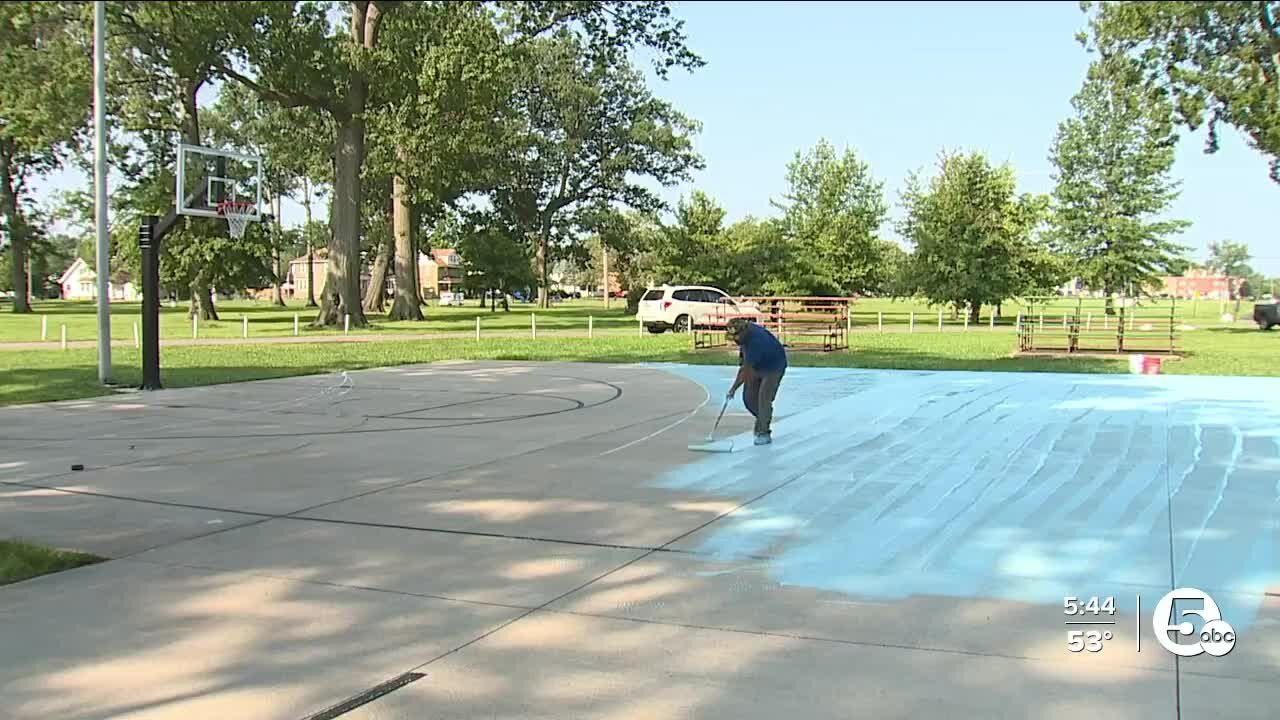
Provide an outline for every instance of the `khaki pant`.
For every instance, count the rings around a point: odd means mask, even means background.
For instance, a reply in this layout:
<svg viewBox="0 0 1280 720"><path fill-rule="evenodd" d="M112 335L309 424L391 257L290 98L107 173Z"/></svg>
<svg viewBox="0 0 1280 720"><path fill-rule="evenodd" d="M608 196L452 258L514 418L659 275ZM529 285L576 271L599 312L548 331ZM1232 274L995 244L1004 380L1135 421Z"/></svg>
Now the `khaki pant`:
<svg viewBox="0 0 1280 720"><path fill-rule="evenodd" d="M770 435L774 401L785 373L784 370L768 373L753 373L750 379L744 384L744 403L749 412L756 417L754 431L756 435Z"/></svg>

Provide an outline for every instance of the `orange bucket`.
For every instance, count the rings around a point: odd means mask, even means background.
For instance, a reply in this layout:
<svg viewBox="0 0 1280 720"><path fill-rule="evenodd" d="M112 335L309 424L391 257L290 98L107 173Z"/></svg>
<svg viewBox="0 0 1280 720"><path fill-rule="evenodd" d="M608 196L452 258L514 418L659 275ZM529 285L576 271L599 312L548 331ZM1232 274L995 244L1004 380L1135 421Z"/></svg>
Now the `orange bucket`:
<svg viewBox="0 0 1280 720"><path fill-rule="evenodd" d="M1149 375L1157 375L1160 371L1162 358L1157 356L1145 355L1142 359L1142 374Z"/></svg>

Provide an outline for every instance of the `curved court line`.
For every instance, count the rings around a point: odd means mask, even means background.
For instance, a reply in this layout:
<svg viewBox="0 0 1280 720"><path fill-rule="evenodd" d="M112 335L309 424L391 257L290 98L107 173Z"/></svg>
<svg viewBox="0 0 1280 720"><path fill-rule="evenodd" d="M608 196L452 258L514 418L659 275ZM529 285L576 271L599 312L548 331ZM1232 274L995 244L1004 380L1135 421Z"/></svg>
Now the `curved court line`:
<svg viewBox="0 0 1280 720"><path fill-rule="evenodd" d="M689 413L685 416L673 423L645 436L599 454L600 457L614 453L633 446L653 438L660 434L685 422L694 416L711 399L710 392L704 388L705 395L704 400Z"/></svg>
<svg viewBox="0 0 1280 720"><path fill-rule="evenodd" d="M447 424L426 424L413 426L376 428L363 427L371 417L367 416L352 427L333 430L309 430L293 432L224 434L220 435L183 435L50 438L30 437L25 440L50 443L142 441L151 442L170 440L222 440L284 438L290 437L346 435L373 433L390 433L437 429L447 429L547 417L603 406L616 400L624 394L621 387L608 381L574 376L542 375L530 373L537 376L559 379L566 379L606 386L613 391L612 397L590 404L525 415ZM196 422L197 425L211 423L211 419ZM327 388L326 393L334 388Z"/></svg>

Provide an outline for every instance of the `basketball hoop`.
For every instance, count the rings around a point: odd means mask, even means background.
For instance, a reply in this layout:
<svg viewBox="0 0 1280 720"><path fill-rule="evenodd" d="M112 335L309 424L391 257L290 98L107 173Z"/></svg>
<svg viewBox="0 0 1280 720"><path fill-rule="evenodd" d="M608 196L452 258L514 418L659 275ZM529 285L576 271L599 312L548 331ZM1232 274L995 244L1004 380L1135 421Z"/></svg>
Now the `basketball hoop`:
<svg viewBox="0 0 1280 720"><path fill-rule="evenodd" d="M227 219L230 236L237 239L242 238L249 222L254 218L254 207L253 203L241 201L229 200L218 203L218 214Z"/></svg>

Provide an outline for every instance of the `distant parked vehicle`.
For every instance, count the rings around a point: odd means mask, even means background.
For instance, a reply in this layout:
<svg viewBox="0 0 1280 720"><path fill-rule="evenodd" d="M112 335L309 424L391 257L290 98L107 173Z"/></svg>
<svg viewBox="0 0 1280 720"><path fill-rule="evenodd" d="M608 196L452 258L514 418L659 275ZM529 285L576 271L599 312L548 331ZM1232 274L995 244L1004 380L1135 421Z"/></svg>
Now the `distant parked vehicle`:
<svg viewBox="0 0 1280 720"><path fill-rule="evenodd" d="M1254 305L1253 319L1260 329L1264 331L1269 330L1274 326L1280 325L1280 303L1258 303Z"/></svg>
<svg viewBox="0 0 1280 720"><path fill-rule="evenodd" d="M446 291L440 293L440 298L439 302L440 306L464 306L465 302L465 293L461 292Z"/></svg>
<svg viewBox="0 0 1280 720"><path fill-rule="evenodd" d="M694 327L722 327L729 318L741 316L756 320L762 311L753 303L738 303L722 290L707 286L677 286L665 285L649 289L639 303L639 321L652 333L659 334L669 330L679 333L687 332Z"/></svg>

